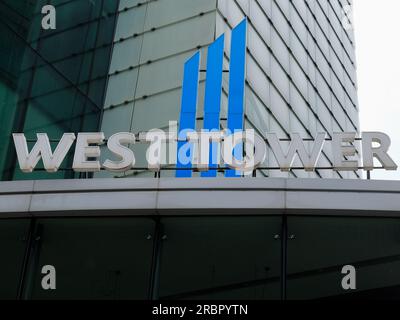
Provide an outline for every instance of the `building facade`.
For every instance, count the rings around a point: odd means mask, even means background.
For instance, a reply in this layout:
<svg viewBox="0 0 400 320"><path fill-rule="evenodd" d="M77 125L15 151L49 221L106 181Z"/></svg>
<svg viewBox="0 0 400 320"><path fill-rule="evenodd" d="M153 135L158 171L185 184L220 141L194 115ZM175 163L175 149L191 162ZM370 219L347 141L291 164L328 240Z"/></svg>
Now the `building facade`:
<svg viewBox="0 0 400 320"><path fill-rule="evenodd" d="M56 178L43 172L21 175L18 169L10 132L24 132L31 144L35 141L37 132L46 132L55 144L64 132L103 131L107 138L116 132L142 132L157 128L166 130L170 121L179 121L184 63L199 49L202 55L196 119L198 129L203 128L207 49L220 35L225 35L220 127L226 128L228 108L230 42L231 30L247 16L246 81L244 107L244 128L254 128L261 137L267 132L276 133L282 139L288 139L291 132L300 133L304 139L315 139L317 132L327 132L329 139L333 132L360 132L358 110L353 32L347 25L346 7L349 1L262 1L254 0L238 1L218 0L80 1L54 1L57 12L57 30L42 30L40 25L42 1L31 2L20 8L12 1L2 3L2 11L6 18L3 23L4 43L11 38L13 45L3 48L4 61L4 120L3 136L7 142L1 148L3 180L47 178ZM284 174L276 170L262 170L256 174L261 177L292 177L359 178L362 173L319 170L309 174L299 169ZM133 170L122 174L96 173L95 177L109 177L154 176L144 170ZM70 171L71 155L58 173L57 178L78 178L83 176ZM146 167L145 157L147 145L132 146L137 156L137 168ZM332 151L327 144L317 167L332 167ZM270 153L262 167L277 167L275 157ZM173 170L162 172L162 176L172 176ZM8 114L10 109L20 111L15 114Z"/></svg>
<svg viewBox="0 0 400 320"><path fill-rule="evenodd" d="M155 128L167 130L169 123L180 119L184 65L197 51L201 53L196 121L197 129L204 127L204 107L208 49L221 35L225 35L220 123L221 129L227 128L232 30L247 17L246 73L243 120L245 128L253 128L260 136L270 131L289 143L290 133L297 131L310 145L318 132L326 132L331 139L333 132L359 132L354 36L346 13L352 4L349 0L76 0L30 1L0 0L0 112L1 116L0 183L0 299L283 299L399 298L399 240L400 185L395 182L361 181L362 173L318 169L313 172L293 170L287 173L265 168L256 172L257 179L224 179L222 171L216 179L176 179L173 165L156 176L148 170L136 169L123 173L76 173L71 169L73 154L69 154L58 172L50 174L39 168L32 173L22 173L19 169L11 134L19 131L26 135L29 148L36 142L36 133L47 133L54 148L64 132L104 132L107 138L117 132L145 132ZM41 27L42 7L48 3L56 8L56 30L45 30ZM344 267L350 265L357 271L357 287L350 290L342 285ZM146 144L134 144L138 169L145 167ZM317 167L332 167L332 150L326 146ZM48 288L42 282L51 266L56 271L56 288ZM277 167L274 156L269 154L263 167ZM109 156L105 147L102 156Z"/></svg>
<svg viewBox="0 0 400 320"><path fill-rule="evenodd" d="M276 133L282 138L289 138L289 132L298 132L306 139L314 138L318 132L359 132L354 39L351 29L345 28L343 9L350 4L346 1L240 1L218 0L194 1L174 0L170 1L149 1L143 4L132 2L119 4L125 11L120 14L117 26L103 117L102 130L109 134L116 130L138 132L158 128L167 128L169 121L179 119L183 65L199 48L202 54L202 70L206 70L207 47L221 35L225 34L224 68L223 91L221 111L221 127L226 128L229 82L230 33L232 29L241 22L244 17L248 17L245 105L245 127L255 129L263 137L267 131ZM322 170L312 174L294 170L288 175L293 177L358 178L360 173L336 173ZM197 128L203 128L205 71L200 78L197 120ZM332 167L331 150L324 151L319 167ZM260 176L283 176L279 171L258 172ZM265 167L277 167L272 153L266 161ZM142 168L146 162L142 159Z"/></svg>
<svg viewBox="0 0 400 320"><path fill-rule="evenodd" d="M320 179L187 179L165 178L157 179L138 178L134 179L100 179L25 181L3 182L0 186L0 251L2 255L0 299L158 299L162 300L231 299L399 299L400 223L400 183L391 181ZM56 271L56 290L43 290L44 266L53 266ZM355 267L355 289L343 288L342 281L348 273L346 266Z"/></svg>

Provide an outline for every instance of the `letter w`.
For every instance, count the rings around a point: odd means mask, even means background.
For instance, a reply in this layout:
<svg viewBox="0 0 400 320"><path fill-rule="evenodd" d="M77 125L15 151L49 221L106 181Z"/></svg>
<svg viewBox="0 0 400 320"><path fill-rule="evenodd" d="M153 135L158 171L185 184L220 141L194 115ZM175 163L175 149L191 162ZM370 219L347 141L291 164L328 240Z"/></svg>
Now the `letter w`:
<svg viewBox="0 0 400 320"><path fill-rule="evenodd" d="M13 138L19 163L20 169L24 172L28 173L32 172L41 158L42 158L45 170L48 172L57 172L61 164L72 145L75 140L75 133L65 133L56 148L54 155L52 152L50 143L47 134L41 133L37 133L37 141L29 154L26 138L24 134L20 133L17 134L13 134Z"/></svg>
<svg viewBox="0 0 400 320"><path fill-rule="evenodd" d="M282 171L290 171L295 160L295 156L298 155L306 171L314 171L316 165L322 151L326 136L326 133L318 133L318 134L311 152L311 154L307 151L300 134L296 133L291 134L291 142L286 156L280 145L280 141L275 133L268 133L267 136L268 142Z"/></svg>

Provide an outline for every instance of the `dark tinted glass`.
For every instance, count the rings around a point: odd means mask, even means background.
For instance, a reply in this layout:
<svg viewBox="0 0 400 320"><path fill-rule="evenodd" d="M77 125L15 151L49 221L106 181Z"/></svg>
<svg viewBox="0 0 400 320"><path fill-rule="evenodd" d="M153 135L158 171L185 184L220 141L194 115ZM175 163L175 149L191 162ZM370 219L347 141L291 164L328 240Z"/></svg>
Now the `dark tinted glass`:
<svg viewBox="0 0 400 320"><path fill-rule="evenodd" d="M162 220L164 240L162 244L161 270L160 277L160 299L196 299L200 298L213 299L280 299L280 262L281 242L274 237L280 234L281 226L281 218L269 217L225 217L221 218L203 217L201 218L171 218Z"/></svg>
<svg viewBox="0 0 400 320"><path fill-rule="evenodd" d="M51 2L56 8L57 30L42 30L41 25L41 9L46 1L0 1L0 120L0 137L3 142L0 148L0 176L1 180L73 178L79 176L70 170L63 170L72 164L72 150L60 170L60 174L49 174L42 170L31 174L23 174L19 171L11 133L16 132L24 132L29 141L36 141L36 133L47 133L50 139L58 141L65 132L86 132L98 131L99 127L110 60L118 1L97 1L76 0Z"/></svg>
<svg viewBox="0 0 400 320"><path fill-rule="evenodd" d="M400 299L400 219L370 218L337 218L323 217L319 218L305 217L293 217L288 220L289 239L292 234L294 239L288 241L288 259L287 298L292 299L345 298L385 298ZM356 270L356 290L344 290L342 286L342 279L347 275L340 272L345 265L353 265Z"/></svg>
<svg viewBox="0 0 400 320"><path fill-rule="evenodd" d="M0 269L0 300L7 299L16 299L20 280L27 242L29 225L29 220L15 219L10 220L6 219L0 219L0 254L1 258Z"/></svg>
<svg viewBox="0 0 400 320"><path fill-rule="evenodd" d="M33 276L33 285L27 287L27 296L36 299L146 299L148 295L148 290L152 258L154 224L152 220L137 218L104 219L100 218L92 219L47 219L38 221L36 236L37 242L30 269ZM41 271L44 265L54 266L56 270L56 290L43 290L41 284L42 276ZM28 282L32 283L32 279Z"/></svg>

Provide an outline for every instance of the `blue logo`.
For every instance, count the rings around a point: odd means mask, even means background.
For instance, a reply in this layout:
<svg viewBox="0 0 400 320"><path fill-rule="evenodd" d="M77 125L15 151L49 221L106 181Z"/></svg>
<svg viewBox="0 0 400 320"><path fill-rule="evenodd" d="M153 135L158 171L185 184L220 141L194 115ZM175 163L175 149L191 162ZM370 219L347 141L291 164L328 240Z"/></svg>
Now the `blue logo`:
<svg viewBox="0 0 400 320"><path fill-rule="evenodd" d="M227 128L232 133L243 130L244 124L244 97L245 83L247 19L244 19L241 23L232 30L230 56L228 109ZM212 44L208 47L208 51L204 105L204 129L211 131L214 130L220 131L220 112L222 88L223 63L224 53L224 42L225 38L223 34ZM179 128L180 135L185 132L195 130L196 126L196 118L197 100L199 80L200 50L185 62L184 71ZM188 142L184 141L178 141L178 147L177 168L187 170L176 170L176 177L192 177L192 162L184 163L180 161L179 153L188 151L192 153L190 148L186 150ZM216 143L210 143L210 157L209 166L210 170L200 173L202 177L217 177L217 147ZM242 155L242 145L237 145L234 150L234 154L237 159L241 159ZM235 170L228 169L224 172L226 177L235 177L239 176Z"/></svg>

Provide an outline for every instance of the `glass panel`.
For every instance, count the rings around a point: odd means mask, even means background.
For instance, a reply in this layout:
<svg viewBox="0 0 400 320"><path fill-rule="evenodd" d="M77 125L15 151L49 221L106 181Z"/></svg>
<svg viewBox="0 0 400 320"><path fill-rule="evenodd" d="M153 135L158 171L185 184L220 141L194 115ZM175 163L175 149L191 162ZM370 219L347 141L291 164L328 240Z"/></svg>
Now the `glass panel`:
<svg viewBox="0 0 400 320"><path fill-rule="evenodd" d="M198 17L166 26L152 32L148 32L144 35L143 46L141 54L141 63L145 63L149 61L153 61L195 49L198 46L206 46L213 41L215 26L215 13L211 12L199 18Z"/></svg>
<svg viewBox="0 0 400 320"><path fill-rule="evenodd" d="M167 218L162 220L166 239L162 244L161 272L160 281L160 298L179 299L280 299L280 258L281 242L274 237L280 234L281 226L281 219L277 217L205 217L199 218Z"/></svg>
<svg viewBox="0 0 400 320"><path fill-rule="evenodd" d="M197 16L201 13L204 13L212 11L216 9L216 0L204 0L200 1L196 0L161 0L149 2L146 20L145 29L149 30L152 28L158 28L166 25L173 24L192 17Z"/></svg>
<svg viewBox="0 0 400 320"><path fill-rule="evenodd" d="M133 131L136 132L146 131L157 128L165 130L168 126L170 121L175 121L179 118L181 94L181 90L177 89L149 97L149 98L136 101L135 105L133 121ZM149 118L149 114L153 115Z"/></svg>
<svg viewBox="0 0 400 320"><path fill-rule="evenodd" d="M288 241L288 261L287 294L288 299L308 299L331 298L349 299L354 298L383 299L387 298L394 299L400 299L400 219L326 217L293 217L288 219L288 234L293 235L294 239ZM341 274L342 268L347 265L353 265L356 270L356 290L344 290L341 283L346 274Z"/></svg>
<svg viewBox="0 0 400 320"><path fill-rule="evenodd" d="M118 39L130 37L136 34L141 34L144 30L144 26L147 7L147 4L142 6L132 7L125 11L122 11L119 15L116 30L115 39L119 40Z"/></svg>
<svg viewBox="0 0 400 320"><path fill-rule="evenodd" d="M44 1L30 1L24 6L21 1L2 1L0 5L0 118L3 119L0 128L0 137L4 142L0 148L0 172L2 180L30 179L34 176L21 175L17 167L16 156L11 136L11 132L24 132L28 138L36 140L36 133L45 132L53 139L59 139L63 132L98 131L109 65L116 15L110 14L116 11L118 2L92 1L66 1L54 3L57 7L57 30L41 30L41 7ZM34 175L35 178L73 178L74 174L68 171L61 170L59 175L50 175L43 171Z"/></svg>
<svg viewBox="0 0 400 320"><path fill-rule="evenodd" d="M26 247L27 237L29 226L29 220L14 219L10 220L1 219L0 222L0 251L1 255L0 274L0 300L9 299L17 299L18 289Z"/></svg>
<svg viewBox="0 0 400 320"><path fill-rule="evenodd" d="M95 219L44 219L39 221L36 232L36 238L40 237L37 247L38 254L31 267L33 278L33 284L32 289L28 289L28 296L34 299L147 299L152 257L154 223L151 219L131 218L110 219L97 218ZM44 265L53 265L56 270L56 290L43 290L41 286L42 275L41 270Z"/></svg>

